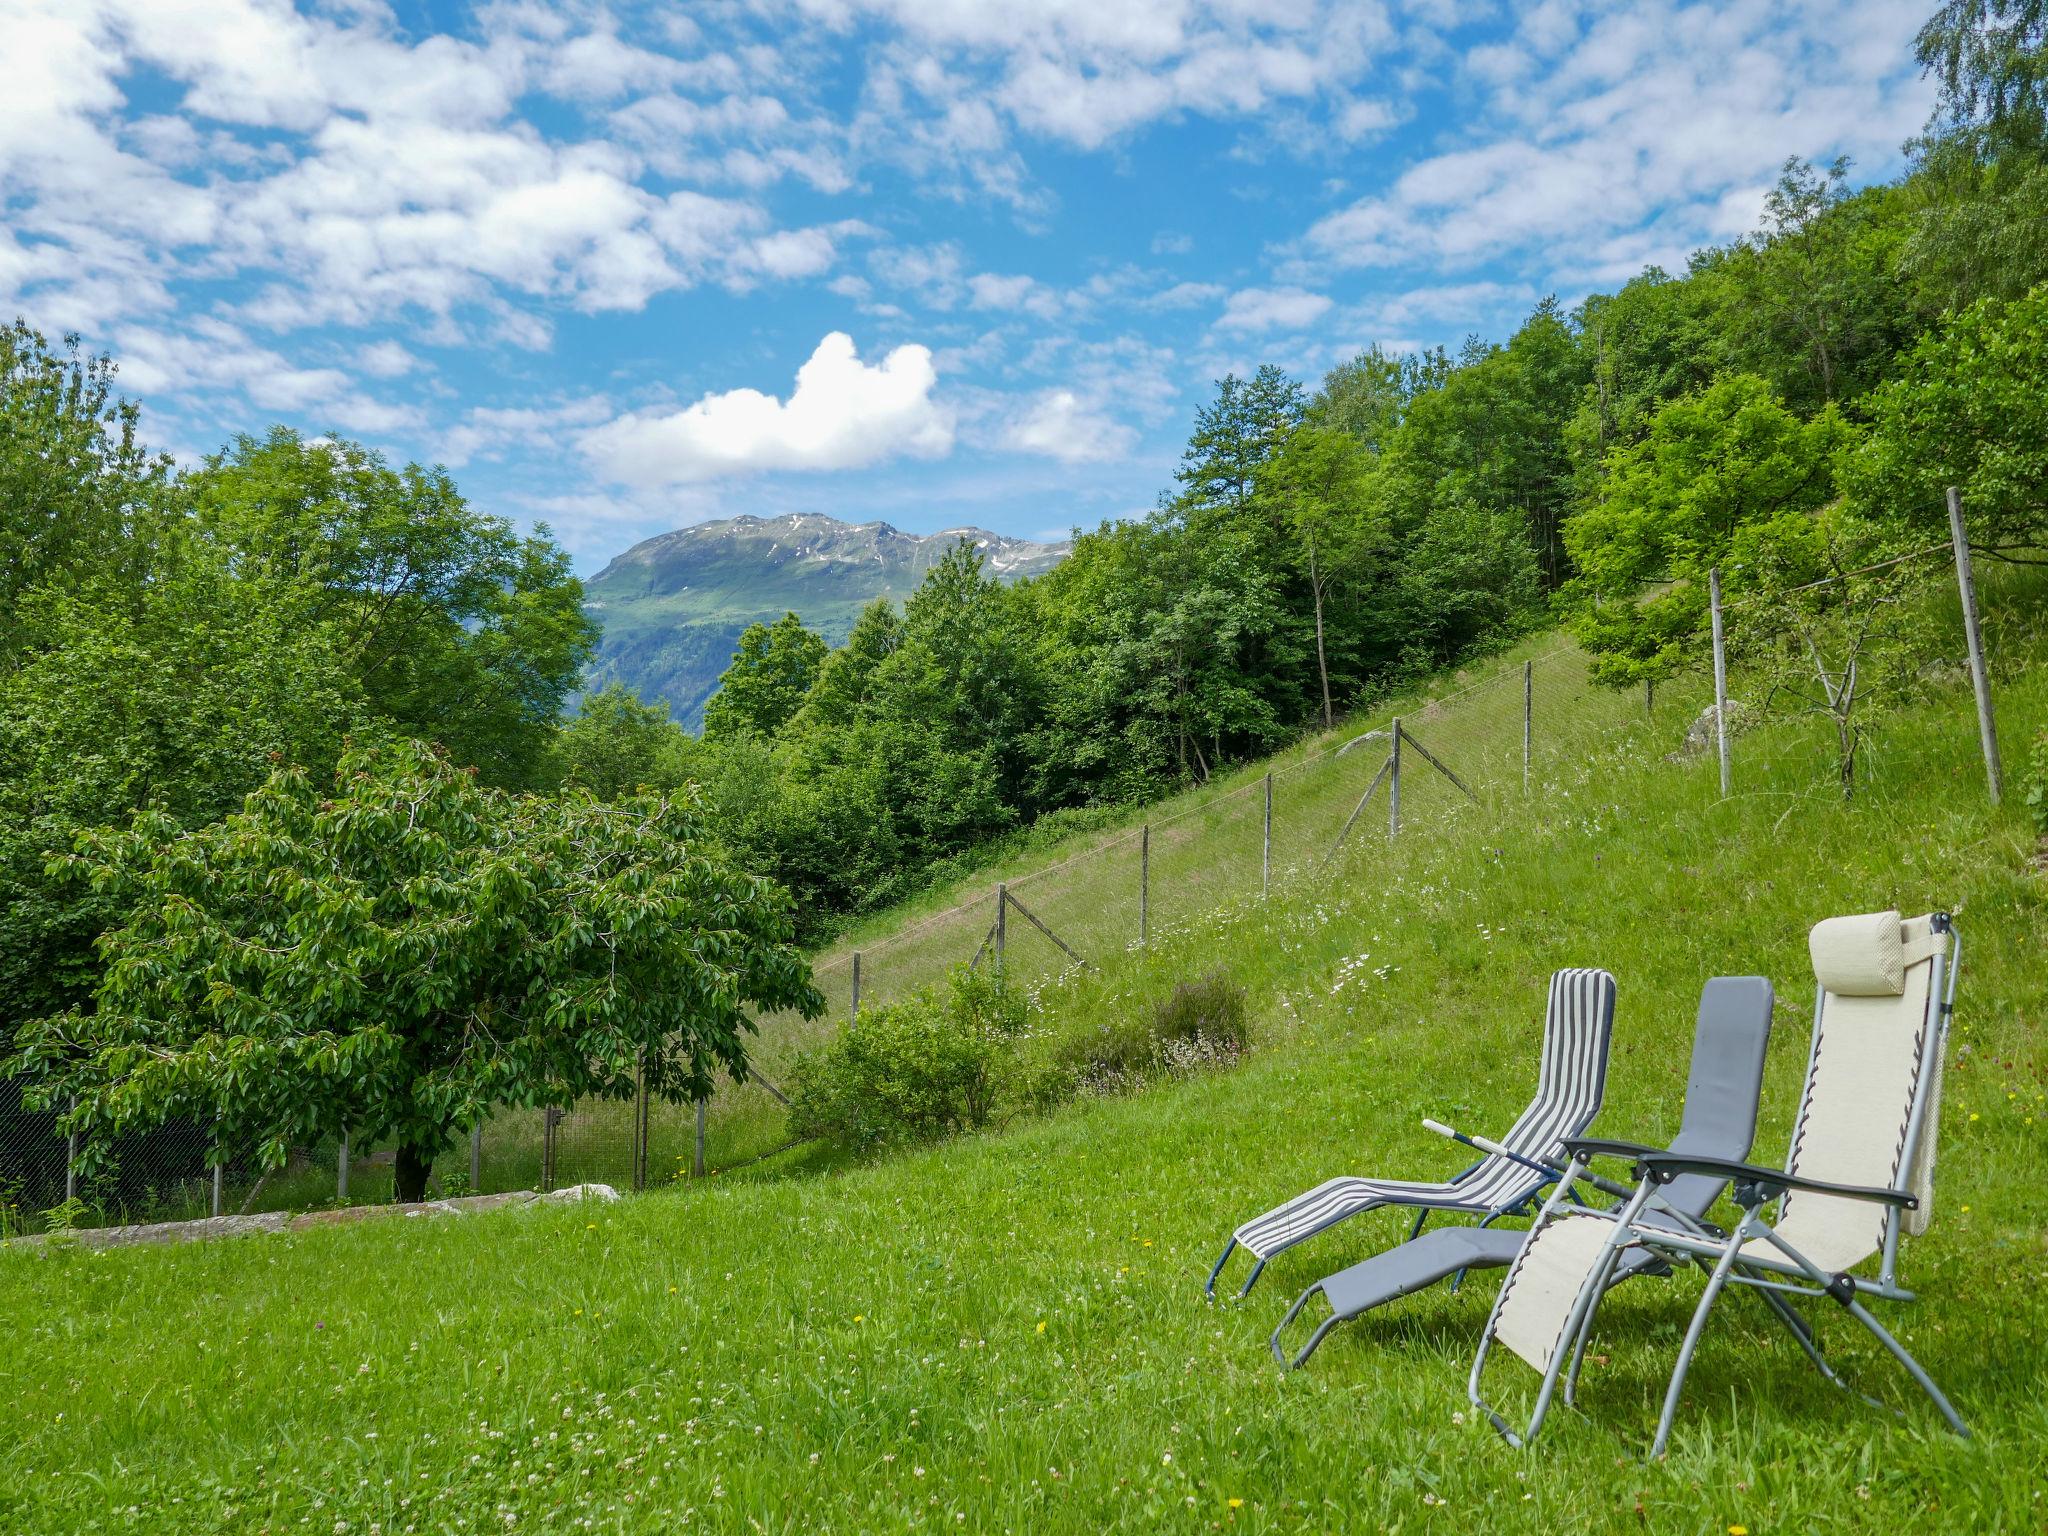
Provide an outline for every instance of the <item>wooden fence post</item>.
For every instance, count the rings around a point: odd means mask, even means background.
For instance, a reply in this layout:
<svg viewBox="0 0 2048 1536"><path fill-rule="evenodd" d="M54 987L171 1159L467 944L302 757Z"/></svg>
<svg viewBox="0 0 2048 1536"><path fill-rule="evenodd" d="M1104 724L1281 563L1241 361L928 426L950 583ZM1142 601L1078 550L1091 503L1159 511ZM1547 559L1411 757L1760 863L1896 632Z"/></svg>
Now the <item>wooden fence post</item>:
<svg viewBox="0 0 2048 1536"><path fill-rule="evenodd" d="M1958 487L1947 487L1947 504L1980 732L1980 742L1985 761L1990 798L1994 806L2000 803L2002 791L2002 770L1970 554Z"/></svg>
<svg viewBox="0 0 2048 1536"><path fill-rule="evenodd" d="M470 1150L470 1194L481 1193L480 1184L482 1137L483 1126L481 1120L472 1130Z"/></svg>
<svg viewBox="0 0 2048 1536"><path fill-rule="evenodd" d="M338 1203L346 1203L349 1195L349 1172L350 1150L349 1132L345 1127L341 1134L338 1153L336 1198Z"/></svg>
<svg viewBox="0 0 2048 1536"><path fill-rule="evenodd" d="M1717 566L1710 569L1711 634L1712 638L1716 726L1721 798L1727 798L1731 790L1731 768L1727 718L1728 710L1725 638L1719 571Z"/></svg>
<svg viewBox="0 0 2048 1536"><path fill-rule="evenodd" d="M552 1105L544 1108L542 1174L541 1179L542 1191L547 1192L553 1189L554 1175L556 1131L558 1112Z"/></svg>
<svg viewBox="0 0 2048 1536"><path fill-rule="evenodd" d="M851 958L851 990L850 1021L857 1022L860 1006L861 976L861 952L853 951Z"/></svg>
<svg viewBox="0 0 2048 1536"><path fill-rule="evenodd" d="M1006 921L1008 901L1006 884L1000 882L997 888L995 927L995 962L998 975L1002 974L1005 960L1006 942Z"/></svg>
<svg viewBox="0 0 2048 1536"><path fill-rule="evenodd" d="M1273 775L1269 770L1264 779L1264 821L1262 855L1262 898L1269 894L1271 867L1273 799Z"/></svg>
<svg viewBox="0 0 2048 1536"><path fill-rule="evenodd" d="M646 1074L645 1052L639 1052L634 1124L633 1171L633 1187L636 1192L644 1190L647 1166L649 1123L649 1092Z"/></svg>
<svg viewBox="0 0 2048 1536"><path fill-rule="evenodd" d="M1149 824L1145 824L1141 831L1141 876L1140 885L1139 940L1141 947L1148 942L1149 918Z"/></svg>
<svg viewBox="0 0 2048 1536"><path fill-rule="evenodd" d="M1389 836L1390 841L1398 837L1400 823L1401 775L1401 755L1402 735L1400 717L1393 717L1390 727L1391 734Z"/></svg>
<svg viewBox="0 0 2048 1536"><path fill-rule="evenodd" d="M708 1101L700 1097L695 1103L695 1131L693 1165L693 1177L702 1178L706 1172L706 1149Z"/></svg>
<svg viewBox="0 0 2048 1536"><path fill-rule="evenodd" d="M67 1204L76 1198L76 1175L75 1166L77 1154L77 1133L73 1131L67 1135L67 1151L65 1173L65 1200ZM70 1101L70 1111L75 1113L76 1107L75 1095Z"/></svg>
<svg viewBox="0 0 2048 1536"><path fill-rule="evenodd" d="M1522 735L1522 759L1525 795L1530 790L1531 766L1533 693L1533 659L1525 660Z"/></svg>

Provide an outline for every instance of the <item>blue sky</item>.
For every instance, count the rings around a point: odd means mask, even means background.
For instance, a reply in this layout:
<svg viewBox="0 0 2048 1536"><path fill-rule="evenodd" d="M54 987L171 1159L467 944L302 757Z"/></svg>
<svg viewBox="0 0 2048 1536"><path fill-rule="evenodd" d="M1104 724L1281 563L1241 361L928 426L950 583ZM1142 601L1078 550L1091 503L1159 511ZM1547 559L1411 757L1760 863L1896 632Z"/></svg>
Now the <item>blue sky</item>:
<svg viewBox="0 0 2048 1536"><path fill-rule="evenodd" d="M1750 228L1783 158L1853 156L1858 183L1890 176L1933 101L1911 60L1911 38L1933 1L1497 6L1444 0L711 0L694 6L325 0L0 0L0 308L112 351L156 441L190 459L276 420L448 464L478 506L553 528L587 574L636 539L709 516L813 510L925 532L966 522L1037 537L1150 507L1214 378L1274 360L1308 380L1370 342L1400 347L1504 336L1545 292L1568 302Z"/></svg>

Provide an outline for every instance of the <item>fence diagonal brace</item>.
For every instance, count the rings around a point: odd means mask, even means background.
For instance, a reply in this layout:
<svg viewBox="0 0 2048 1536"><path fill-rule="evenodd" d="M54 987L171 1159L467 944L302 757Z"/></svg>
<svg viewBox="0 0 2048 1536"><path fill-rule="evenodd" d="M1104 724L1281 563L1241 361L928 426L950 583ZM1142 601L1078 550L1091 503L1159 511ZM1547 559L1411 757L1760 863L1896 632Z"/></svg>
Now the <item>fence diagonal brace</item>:
<svg viewBox="0 0 2048 1536"><path fill-rule="evenodd" d="M970 970L975 969L980 963L994 941L997 930L996 925L992 923L968 965Z"/></svg>
<svg viewBox="0 0 2048 1536"><path fill-rule="evenodd" d="M1404 725L1399 727L1401 738L1430 764L1449 779L1457 787L1477 804L1478 798L1459 776L1438 759L1411 734Z"/></svg>
<svg viewBox="0 0 2048 1536"><path fill-rule="evenodd" d="M1055 933L1006 889L1004 894L1008 904L1079 965L1087 967L1091 964Z"/></svg>
<svg viewBox="0 0 2048 1536"><path fill-rule="evenodd" d="M1318 866L1319 871L1329 863L1343 843L1373 794L1388 776L1392 766L1391 754L1382 765L1353 809L1336 838Z"/></svg>

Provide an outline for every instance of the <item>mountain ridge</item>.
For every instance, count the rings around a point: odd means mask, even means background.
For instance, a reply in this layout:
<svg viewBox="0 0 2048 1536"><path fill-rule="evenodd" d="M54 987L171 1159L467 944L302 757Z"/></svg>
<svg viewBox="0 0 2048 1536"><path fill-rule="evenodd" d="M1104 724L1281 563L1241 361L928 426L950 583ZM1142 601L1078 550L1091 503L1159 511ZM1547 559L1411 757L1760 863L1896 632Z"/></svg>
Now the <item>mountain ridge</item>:
<svg viewBox="0 0 2048 1536"><path fill-rule="evenodd" d="M974 544L997 580L1014 581L1049 570L1068 554L1070 542L1044 543L1005 536L970 524L917 536L880 519L852 524L822 513L789 513L768 517L746 514L694 524L643 539L616 556L585 584L585 607L603 628L589 686L622 680L648 701L661 700L685 726L694 730L744 628L792 611L833 645L844 640L861 608L878 596L901 601L913 592L926 571L962 539Z"/></svg>

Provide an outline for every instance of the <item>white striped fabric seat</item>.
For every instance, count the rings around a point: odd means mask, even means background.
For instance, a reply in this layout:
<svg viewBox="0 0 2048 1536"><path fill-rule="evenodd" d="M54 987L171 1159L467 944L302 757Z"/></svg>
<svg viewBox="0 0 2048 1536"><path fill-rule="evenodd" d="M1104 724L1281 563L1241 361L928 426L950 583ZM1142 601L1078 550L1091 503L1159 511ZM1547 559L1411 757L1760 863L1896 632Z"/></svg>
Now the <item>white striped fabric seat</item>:
<svg viewBox="0 0 2048 1536"><path fill-rule="evenodd" d="M1551 979L1536 1098L1499 1143L1511 1151L1541 1162L1563 1164L1562 1139L1582 1133L1601 1105L1614 1009L1615 981L1605 970L1572 968L1557 971ZM1518 1205L1542 1188L1542 1177L1513 1160L1491 1153L1469 1171L1446 1183L1377 1180L1357 1177L1336 1177L1240 1226L1235 1240L1262 1261L1362 1211L1393 1204L1482 1214Z"/></svg>

